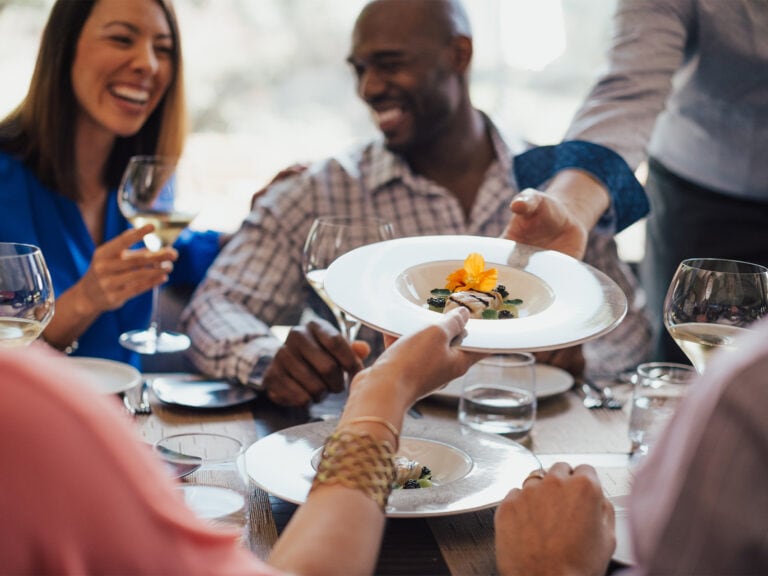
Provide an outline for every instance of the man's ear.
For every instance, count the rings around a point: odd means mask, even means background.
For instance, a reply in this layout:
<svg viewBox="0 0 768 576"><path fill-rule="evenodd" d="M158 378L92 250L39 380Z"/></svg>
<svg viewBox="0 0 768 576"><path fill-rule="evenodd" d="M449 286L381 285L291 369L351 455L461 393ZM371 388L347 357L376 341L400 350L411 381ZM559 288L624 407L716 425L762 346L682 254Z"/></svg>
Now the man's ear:
<svg viewBox="0 0 768 576"><path fill-rule="evenodd" d="M464 74L468 71L473 55L473 46L472 39L466 36L455 36L451 41L453 49L453 64L458 73Z"/></svg>

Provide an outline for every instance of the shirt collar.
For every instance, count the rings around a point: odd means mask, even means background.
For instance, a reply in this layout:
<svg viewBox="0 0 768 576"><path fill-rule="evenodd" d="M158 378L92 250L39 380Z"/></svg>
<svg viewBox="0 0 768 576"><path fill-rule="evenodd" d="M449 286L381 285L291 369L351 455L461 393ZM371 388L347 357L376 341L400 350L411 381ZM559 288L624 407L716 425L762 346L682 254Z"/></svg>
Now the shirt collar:
<svg viewBox="0 0 768 576"><path fill-rule="evenodd" d="M369 149L369 169L364 176L366 183L366 188L374 194L395 182L419 179L423 177L414 174L403 157L387 149L382 138L378 138L371 143ZM489 132L496 156L497 161L503 173L508 175L509 181L513 183L512 166L512 156L522 151L525 146L519 138L503 135L500 130L486 114L481 112Z"/></svg>

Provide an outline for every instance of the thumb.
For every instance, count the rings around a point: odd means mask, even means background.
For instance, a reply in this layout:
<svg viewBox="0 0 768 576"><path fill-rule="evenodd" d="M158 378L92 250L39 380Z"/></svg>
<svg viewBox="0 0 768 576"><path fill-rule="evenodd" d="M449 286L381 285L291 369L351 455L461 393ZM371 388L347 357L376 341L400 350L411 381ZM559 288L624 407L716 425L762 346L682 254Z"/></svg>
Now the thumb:
<svg viewBox="0 0 768 576"><path fill-rule="evenodd" d="M510 203L510 210L514 213L520 215L529 215L536 211L543 198L543 194L537 190L532 188L527 188L515 196Z"/></svg>
<svg viewBox="0 0 768 576"><path fill-rule="evenodd" d="M356 340L351 343L351 347L360 360L367 358L371 351L370 345L366 342L361 340Z"/></svg>

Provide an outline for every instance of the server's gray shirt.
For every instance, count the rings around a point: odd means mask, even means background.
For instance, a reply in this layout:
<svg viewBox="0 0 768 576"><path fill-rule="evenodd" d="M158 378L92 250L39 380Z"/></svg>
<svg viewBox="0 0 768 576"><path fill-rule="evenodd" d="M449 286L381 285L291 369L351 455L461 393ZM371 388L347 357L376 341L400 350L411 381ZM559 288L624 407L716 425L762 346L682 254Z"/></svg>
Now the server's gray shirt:
<svg viewBox="0 0 768 576"><path fill-rule="evenodd" d="M591 141L611 148L623 156L632 168L636 168L649 153L678 175L700 185L728 194L768 201L768 0L620 0L617 9L608 70L600 79L575 117L566 138Z"/></svg>

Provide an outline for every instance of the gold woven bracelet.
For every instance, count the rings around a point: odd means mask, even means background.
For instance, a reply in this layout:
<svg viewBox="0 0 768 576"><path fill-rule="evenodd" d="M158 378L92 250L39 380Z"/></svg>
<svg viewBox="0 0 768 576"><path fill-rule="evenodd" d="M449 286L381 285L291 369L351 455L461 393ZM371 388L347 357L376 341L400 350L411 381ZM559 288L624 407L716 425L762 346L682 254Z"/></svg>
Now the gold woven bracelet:
<svg viewBox="0 0 768 576"><path fill-rule="evenodd" d="M378 440L369 433L354 433L343 429L331 435L326 442L316 475L311 486L310 493L320 485L337 484L361 491L374 500L383 512L390 494L395 477L394 450L390 442Z"/></svg>
<svg viewBox="0 0 768 576"><path fill-rule="evenodd" d="M393 436L395 441L395 449L396 451L399 443L400 432L391 422L384 418L376 416L363 416L357 417L351 419L346 422L346 426L352 426L361 423L371 423L383 425Z"/></svg>

